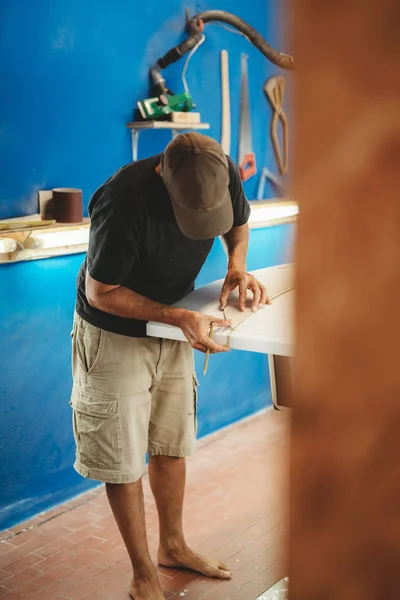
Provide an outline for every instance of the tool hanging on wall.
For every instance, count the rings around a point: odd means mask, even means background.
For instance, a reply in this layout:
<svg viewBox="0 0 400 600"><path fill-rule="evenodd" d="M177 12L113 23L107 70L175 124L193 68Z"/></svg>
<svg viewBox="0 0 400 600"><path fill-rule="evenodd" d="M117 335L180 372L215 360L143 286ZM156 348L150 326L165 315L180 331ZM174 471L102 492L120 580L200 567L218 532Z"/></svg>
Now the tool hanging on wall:
<svg viewBox="0 0 400 600"><path fill-rule="evenodd" d="M221 89L222 105L221 109L222 113L221 126L221 145L226 155L230 155L231 133L230 97L229 80L229 73L228 52L225 50L221 50Z"/></svg>
<svg viewBox="0 0 400 600"><path fill-rule="evenodd" d="M197 49L204 39L203 31L206 23L217 22L229 25L234 28L259 50L270 61L281 68L294 70L294 62L291 56L277 51L268 44L261 34L243 20L228 12L219 10L210 10L199 13L190 19L187 12L186 28L189 35L184 41L170 50L152 66L149 73L152 97L137 103L142 119L150 119L165 118L174 111L190 111L193 107L193 101L187 90L185 92L186 96L181 94L176 98L174 94L167 86L161 71L178 60L186 54Z"/></svg>
<svg viewBox="0 0 400 600"><path fill-rule="evenodd" d="M158 97L149 98L142 101L138 101L137 105L140 115L143 120L150 119L157 119L166 118L176 112L182 113L191 111L195 106L192 98L189 93L184 92L184 93L173 95L163 94Z"/></svg>
<svg viewBox="0 0 400 600"><path fill-rule="evenodd" d="M248 70L248 56L242 53L241 58L241 91L240 114L239 137L239 144L238 163L242 180L246 181L257 173L255 155L252 146L249 95Z"/></svg>
<svg viewBox="0 0 400 600"><path fill-rule="evenodd" d="M288 170L288 150L289 146L288 133L288 121L283 106L283 102L285 86L285 79L281 76L273 76L264 84L264 91L272 106L274 112L273 113L271 124L271 134L272 142L279 170L283 176ZM282 127L283 153L281 152L278 134L278 125L280 119Z"/></svg>
<svg viewBox="0 0 400 600"><path fill-rule="evenodd" d="M268 168L264 167L262 170L257 190L257 200L264 200L264 192L265 184L266 180L270 181L274 187L279 197L283 197L285 194L285 189L283 184L281 180L272 173Z"/></svg>
<svg viewBox="0 0 400 600"><path fill-rule="evenodd" d="M204 35L201 35L199 40L189 53L185 62L181 76L183 85L185 92L174 95L168 90L158 96L137 102L138 111L143 120L149 119L153 120L158 119L162 120L166 119L170 119L175 122L189 122L185 118L185 114L191 112L196 106L190 93L186 78L186 74L189 63L192 57L198 48L205 40ZM200 117L199 113L191 113L190 122L200 122Z"/></svg>

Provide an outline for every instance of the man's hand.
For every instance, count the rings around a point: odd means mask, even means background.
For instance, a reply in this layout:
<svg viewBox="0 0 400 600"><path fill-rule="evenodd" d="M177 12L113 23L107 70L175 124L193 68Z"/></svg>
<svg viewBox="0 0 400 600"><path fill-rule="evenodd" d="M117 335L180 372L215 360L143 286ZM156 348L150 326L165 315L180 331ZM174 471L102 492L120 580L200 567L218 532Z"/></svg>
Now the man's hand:
<svg viewBox="0 0 400 600"><path fill-rule="evenodd" d="M229 296L232 291L238 287L239 287L239 305L241 310L244 311L246 307L247 293L247 289L251 290L253 294L253 298L251 307L254 312L259 308L266 304L272 304L267 294L266 288L252 275L239 269L234 268L230 268L226 276L222 289L220 299L220 309L222 310L226 308Z"/></svg>
<svg viewBox="0 0 400 600"><path fill-rule="evenodd" d="M186 338L193 348L204 353L208 350L213 354L220 352L227 352L229 349L224 346L219 345L209 338L209 332L212 321L216 327L231 327L231 321L221 319L203 314L199 312L185 310L181 314L176 324L180 327Z"/></svg>

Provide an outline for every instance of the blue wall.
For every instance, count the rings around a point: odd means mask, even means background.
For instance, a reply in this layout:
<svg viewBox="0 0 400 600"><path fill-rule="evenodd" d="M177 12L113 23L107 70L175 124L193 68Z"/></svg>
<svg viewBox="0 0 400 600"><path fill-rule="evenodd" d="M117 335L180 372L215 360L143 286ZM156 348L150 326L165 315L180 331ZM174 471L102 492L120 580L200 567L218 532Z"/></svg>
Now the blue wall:
<svg viewBox="0 0 400 600"><path fill-rule="evenodd" d="M60 186L82 187L86 204L94 190L116 169L130 161L130 137L125 125L131 118L134 101L148 96L147 71L152 62L181 39L186 6L192 14L211 7L229 10L256 26L274 44L278 42L275 0L245 2L222 0L216 3L173 0L139 3L132 0L61 1L39 0L35 2L2 0L0 24L0 76L4 93L0 95L0 163L1 167L0 218L36 212L36 190ZM0 530L87 489L91 484L73 473L74 450L70 422L70 332L75 293L75 278L83 256L79 255L0 266ZM188 74L189 85L204 120L212 124L211 134L220 139L219 51L225 47L230 53L232 111L232 157L236 159L239 106L240 52L248 52L253 122L253 140L259 166L274 166L268 131L270 112L262 92L262 84L273 69L244 39L216 26L206 26L206 41L192 60ZM264 356L236 352L212 358L206 378L200 382L199 435L206 434L270 403L267 362ZM288 261L292 225L253 231L248 268L258 268ZM200 285L224 276L226 260L217 242L199 278ZM142 156L158 153L170 137L165 133L145 132L139 148ZM180 92L180 63L166 71L169 87ZM248 197L253 197L259 180L254 177L246 186ZM196 365L201 374L201 357Z"/></svg>
<svg viewBox="0 0 400 600"><path fill-rule="evenodd" d="M76 255L0 266L0 289L8 291L1 295L0 346L0 530L9 526L91 487L92 483L81 478L73 471L74 450L69 402L71 387L70 362L70 334L75 296L75 278L84 255ZM206 378L202 376L203 356L197 353L196 364L200 382L198 421L199 436L203 436L266 406L271 401L267 359L265 355L235 351L228 354L212 356ZM292 224L252 231L249 258L249 269L256 269L289 261L294 231ZM203 285L225 275L226 258L221 245L217 240L197 283Z"/></svg>
<svg viewBox="0 0 400 600"><path fill-rule="evenodd" d="M277 0L253 0L247 3L237 0L194 1L190 0L153 0L149 2L134 0L67 0L34 0L2 0L0 24L0 77L3 92L0 96L0 163L2 171L0 194L0 219L34 213L37 209L36 191L60 186L77 187L83 189L85 204L98 186L117 169L130 160L130 135L125 122L132 120L132 110L137 100L148 97L148 70L152 63L182 39L186 6L192 15L210 7L231 11L255 26L271 43L278 45ZM220 82L219 51L224 48L229 50L232 123L232 159L237 160L237 129L239 118L240 52L249 54L249 72L254 146L260 171L262 166L275 167L269 138L269 122L271 111L262 90L265 79L272 74L274 67L242 37L215 25L206 25L206 40L191 60L187 76L189 85L203 120L211 124L210 135L220 138ZM139 151L143 157L159 152L170 139L167 132L147 132L142 135ZM183 90L180 76L183 65L182 60L165 71L168 84L175 93ZM245 185L249 197L255 197L258 178L254 177Z"/></svg>

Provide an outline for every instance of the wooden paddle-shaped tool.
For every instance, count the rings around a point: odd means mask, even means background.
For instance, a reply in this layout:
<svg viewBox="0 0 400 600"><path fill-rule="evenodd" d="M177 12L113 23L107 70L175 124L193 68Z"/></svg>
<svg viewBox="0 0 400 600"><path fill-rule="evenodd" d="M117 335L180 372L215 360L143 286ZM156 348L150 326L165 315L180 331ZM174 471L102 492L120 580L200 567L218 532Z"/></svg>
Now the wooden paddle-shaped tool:
<svg viewBox="0 0 400 600"><path fill-rule="evenodd" d="M283 101L285 86L285 79L281 76L273 76L264 84L264 91L274 110L271 125L271 134L272 142L279 170L282 175L286 173L288 169L288 121L283 108ZM281 152L278 135L278 123L280 119L282 127L283 153Z"/></svg>

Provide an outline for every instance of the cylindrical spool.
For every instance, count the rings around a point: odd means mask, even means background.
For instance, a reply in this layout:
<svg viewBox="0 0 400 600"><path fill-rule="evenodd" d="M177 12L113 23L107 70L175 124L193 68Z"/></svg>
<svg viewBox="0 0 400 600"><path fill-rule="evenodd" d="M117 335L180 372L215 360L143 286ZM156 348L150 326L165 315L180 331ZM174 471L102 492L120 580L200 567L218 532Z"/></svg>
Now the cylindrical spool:
<svg viewBox="0 0 400 600"><path fill-rule="evenodd" d="M71 188L57 188L53 190L53 216L56 221L62 223L79 223L83 221L82 202L82 190Z"/></svg>

